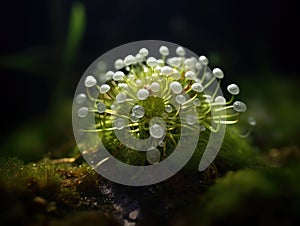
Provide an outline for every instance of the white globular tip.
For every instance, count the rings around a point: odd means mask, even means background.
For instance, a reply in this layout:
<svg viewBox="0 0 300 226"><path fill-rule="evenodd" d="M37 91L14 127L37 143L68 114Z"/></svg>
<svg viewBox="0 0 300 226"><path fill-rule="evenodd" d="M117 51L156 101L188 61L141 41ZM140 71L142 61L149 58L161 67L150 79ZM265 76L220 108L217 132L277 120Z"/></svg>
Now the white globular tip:
<svg viewBox="0 0 300 226"><path fill-rule="evenodd" d="M124 66L124 61L121 59L117 59L114 63L115 69L118 70L124 67L125 65Z"/></svg>
<svg viewBox="0 0 300 226"><path fill-rule="evenodd" d="M240 101L235 101L233 104L233 109L237 112L244 112L248 109L247 108L246 104Z"/></svg>
<svg viewBox="0 0 300 226"><path fill-rule="evenodd" d="M179 82L175 81L173 82L171 82L170 87L170 88L174 94L178 94L182 92L183 89L181 84Z"/></svg>
<svg viewBox="0 0 300 226"><path fill-rule="evenodd" d="M226 99L222 96L217 96L215 99L215 103L222 105L226 104Z"/></svg>
<svg viewBox="0 0 300 226"><path fill-rule="evenodd" d="M144 57L148 56L149 52L146 48L142 48L141 50L140 48L139 54L143 57Z"/></svg>
<svg viewBox="0 0 300 226"><path fill-rule="evenodd" d="M99 113L102 113L106 111L106 105L104 103L100 102L97 104L97 109Z"/></svg>
<svg viewBox="0 0 300 226"><path fill-rule="evenodd" d="M199 62L198 61L195 65L195 68L200 71L203 67L201 63Z"/></svg>
<svg viewBox="0 0 300 226"><path fill-rule="evenodd" d="M118 83L118 87L125 89L129 88L127 87L129 86L125 83Z"/></svg>
<svg viewBox="0 0 300 226"><path fill-rule="evenodd" d="M190 114L186 116L186 120L187 124L192 125L196 123L197 119L197 117L195 115L191 114Z"/></svg>
<svg viewBox="0 0 300 226"><path fill-rule="evenodd" d="M163 66L165 64L164 60L160 59L157 60L159 66Z"/></svg>
<svg viewBox="0 0 300 226"><path fill-rule="evenodd" d="M166 105L165 107L165 111L169 113L170 113L174 110L173 109L171 105Z"/></svg>
<svg viewBox="0 0 300 226"><path fill-rule="evenodd" d="M118 103L122 103L126 102L126 98L127 98L126 94L122 93L118 93L120 94L117 94L116 98L116 102Z"/></svg>
<svg viewBox="0 0 300 226"><path fill-rule="evenodd" d="M92 87L96 85L97 81L94 76L90 75L86 77L85 82L86 83L84 83L86 87Z"/></svg>
<svg viewBox="0 0 300 226"><path fill-rule="evenodd" d="M145 112L145 111L143 107L139 105L135 105L132 110L132 114L136 117L138 118L142 118L144 116Z"/></svg>
<svg viewBox="0 0 300 226"><path fill-rule="evenodd" d="M150 86L151 90L154 92L158 92L160 89L160 84L157 82L152 82Z"/></svg>
<svg viewBox="0 0 300 226"><path fill-rule="evenodd" d="M122 118L118 118L114 121L114 125L116 129L120 130L124 128L125 124L125 120Z"/></svg>
<svg viewBox="0 0 300 226"><path fill-rule="evenodd" d="M178 72L172 72L174 73L170 76L174 79L177 80L181 78L181 76L179 72L177 71Z"/></svg>
<svg viewBox="0 0 300 226"><path fill-rule="evenodd" d="M146 89L143 88L141 89L137 92L137 98L140 100L146 100L147 99L149 95L149 91Z"/></svg>
<svg viewBox="0 0 300 226"><path fill-rule="evenodd" d="M251 117L249 117L248 120L249 125L251 126L255 126L256 125L256 121L255 118Z"/></svg>
<svg viewBox="0 0 300 226"><path fill-rule="evenodd" d="M208 72L205 72L203 76L204 76L206 81L208 81L212 79L212 73Z"/></svg>
<svg viewBox="0 0 300 226"><path fill-rule="evenodd" d="M139 118L138 118L133 114L130 115L130 120L133 122L138 122L139 120Z"/></svg>
<svg viewBox="0 0 300 226"><path fill-rule="evenodd" d="M238 86L235 84L231 84L229 85L228 85L227 89L230 94L235 95L239 94L240 90Z"/></svg>
<svg viewBox="0 0 300 226"><path fill-rule="evenodd" d="M112 71L108 71L106 74L106 79L107 81L112 79L114 74L114 72Z"/></svg>
<svg viewBox="0 0 300 226"><path fill-rule="evenodd" d="M173 69L172 68L168 66L165 66L161 68L161 73L162 75L166 75L167 76L172 74L173 73Z"/></svg>
<svg viewBox="0 0 300 226"><path fill-rule="evenodd" d="M138 79L135 81L136 85L140 86L141 84L142 86L142 81L139 79Z"/></svg>
<svg viewBox="0 0 300 226"><path fill-rule="evenodd" d="M159 51L162 56L166 56L169 55L169 49L165 46L161 46L159 49Z"/></svg>
<svg viewBox="0 0 300 226"><path fill-rule="evenodd" d="M208 65L209 61L207 57L202 55L202 56L199 57L199 60L202 65Z"/></svg>
<svg viewBox="0 0 300 226"><path fill-rule="evenodd" d="M196 78L196 74L192 71L188 71L185 73L185 77L189 80L195 80Z"/></svg>
<svg viewBox="0 0 300 226"><path fill-rule="evenodd" d="M170 59L170 65L172 65L174 67L179 67L181 64L181 58L179 57L174 57Z"/></svg>
<svg viewBox="0 0 300 226"><path fill-rule="evenodd" d="M204 88L202 84L200 83L193 83L191 87L192 90L196 92L203 92Z"/></svg>
<svg viewBox="0 0 300 226"><path fill-rule="evenodd" d="M164 135L165 131L163 127L161 125L157 124L153 124L149 129L150 135L154 138L162 138Z"/></svg>
<svg viewBox="0 0 300 226"><path fill-rule="evenodd" d="M155 67L157 64L157 60L153 57L149 57L146 62L148 66L153 67Z"/></svg>
<svg viewBox="0 0 300 226"><path fill-rule="evenodd" d="M139 54L136 54L135 59L137 63L139 63L143 61L143 56L142 58L141 54L137 53Z"/></svg>
<svg viewBox="0 0 300 226"><path fill-rule="evenodd" d="M214 76L219 79L222 79L224 76L224 74L222 70L218 68L214 68L213 71Z"/></svg>
<svg viewBox="0 0 300 226"><path fill-rule="evenodd" d="M184 56L185 54L185 49L182 47L180 46L176 48L176 54L180 56Z"/></svg>
<svg viewBox="0 0 300 226"><path fill-rule="evenodd" d="M78 116L82 118L86 117L88 113L88 108L87 107L83 107L79 109L77 113Z"/></svg>
<svg viewBox="0 0 300 226"><path fill-rule="evenodd" d="M86 94L83 93L79 94L76 98L76 102L79 104L81 104L85 102L87 97Z"/></svg>
<svg viewBox="0 0 300 226"><path fill-rule="evenodd" d="M175 98L175 100L178 104L182 104L186 102L186 97L184 95L180 94L181 95L177 95Z"/></svg>
<svg viewBox="0 0 300 226"><path fill-rule="evenodd" d="M200 99L197 98L193 100L193 101L194 106L198 106L197 107L201 106L201 103Z"/></svg>
<svg viewBox="0 0 300 226"><path fill-rule="evenodd" d="M122 71L118 71L114 73L113 78L116 82L117 81L123 80L123 79L125 75Z"/></svg>
<svg viewBox="0 0 300 226"><path fill-rule="evenodd" d="M133 55L129 55L125 57L124 62L125 65L128 66L135 63L136 61L135 57Z"/></svg>
<svg viewBox="0 0 300 226"><path fill-rule="evenodd" d="M161 155L159 151L156 149L152 149L154 150L150 150L146 152L146 157L147 161L151 164L155 164L159 163L160 159L160 155Z"/></svg>
<svg viewBox="0 0 300 226"><path fill-rule="evenodd" d="M185 67L187 70L191 69L195 66L195 62L191 59L189 58L185 60L184 63Z"/></svg>
<svg viewBox="0 0 300 226"><path fill-rule="evenodd" d="M110 86L108 84L104 84L100 86L100 93L103 94L107 93L110 89Z"/></svg>

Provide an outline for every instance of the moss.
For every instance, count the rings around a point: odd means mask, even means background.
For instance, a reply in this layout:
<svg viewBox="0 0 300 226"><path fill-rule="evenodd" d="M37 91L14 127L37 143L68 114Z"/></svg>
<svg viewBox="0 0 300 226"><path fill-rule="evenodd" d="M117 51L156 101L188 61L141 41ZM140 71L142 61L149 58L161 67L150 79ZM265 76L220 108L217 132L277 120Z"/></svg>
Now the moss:
<svg viewBox="0 0 300 226"><path fill-rule="evenodd" d="M248 140L238 136L238 131L233 127L228 126L225 135L223 143L219 152L217 156L212 165L218 172L218 174L222 175L230 170L235 170L247 168L252 168L263 167L265 164L256 149L255 149L250 145ZM193 156L185 168L187 170L191 170L195 171L198 170L198 166L199 164L208 141L210 133L209 131L204 131L206 132L202 133L199 139L198 145Z"/></svg>
<svg viewBox="0 0 300 226"><path fill-rule="evenodd" d="M81 201L86 197L97 196L99 205L104 202L99 195L98 184L101 177L86 164L76 165L68 163L60 163L58 164L51 160L46 158L36 163L30 163L26 165L14 158L7 160L2 160L0 168L0 199L2 200L0 204L1 216L0 224L18 223L21 218L27 221L32 221L39 214L46 216L59 216L64 215L65 211L70 211L76 209L85 209L89 203Z"/></svg>
<svg viewBox="0 0 300 226"><path fill-rule="evenodd" d="M196 196L194 201L190 204L194 209L189 208L182 214L175 218L179 221L184 218L186 223L190 225L262 225L296 225L297 219L299 215L300 204L300 184L298 178L300 173L300 169L299 165L290 165L284 168L276 169L272 168L259 170L248 169L240 170L236 172L229 172L222 178L217 179L215 184L209 188L207 192L202 196Z"/></svg>

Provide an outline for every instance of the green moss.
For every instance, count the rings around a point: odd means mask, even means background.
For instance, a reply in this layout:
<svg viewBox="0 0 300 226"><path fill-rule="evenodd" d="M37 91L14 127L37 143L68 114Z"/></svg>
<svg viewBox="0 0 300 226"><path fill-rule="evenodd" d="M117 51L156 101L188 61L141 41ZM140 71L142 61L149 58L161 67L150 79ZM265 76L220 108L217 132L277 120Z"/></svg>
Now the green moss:
<svg viewBox="0 0 300 226"><path fill-rule="evenodd" d="M253 168L262 167L264 164L257 151L249 144L248 140L243 138L239 137L238 132L236 128L228 126L225 135L223 143L219 152L215 160L214 159L214 164L219 173L222 174L230 170L236 170L246 168ZM206 147L209 136L211 131L206 131L201 133L198 144L197 148L192 158L184 169L188 170L197 170L204 151Z"/></svg>
<svg viewBox="0 0 300 226"><path fill-rule="evenodd" d="M196 201L190 204L194 208L187 213L184 219L189 219L188 222L191 221L190 225L282 225L295 225L298 217L300 205L300 184L299 179L300 169L299 165L291 165L284 168L255 170L251 169L240 170L236 172L229 172L222 178L217 179L215 184L208 189L204 196L197 196Z"/></svg>

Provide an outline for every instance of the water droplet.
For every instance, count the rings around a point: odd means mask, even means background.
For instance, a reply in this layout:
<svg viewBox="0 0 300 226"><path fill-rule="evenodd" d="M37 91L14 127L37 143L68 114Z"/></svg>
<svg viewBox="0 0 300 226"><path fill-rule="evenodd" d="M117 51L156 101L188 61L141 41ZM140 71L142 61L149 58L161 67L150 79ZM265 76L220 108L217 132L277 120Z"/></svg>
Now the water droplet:
<svg viewBox="0 0 300 226"><path fill-rule="evenodd" d="M217 96L215 99L215 103L223 105L226 104L226 99L222 96Z"/></svg>
<svg viewBox="0 0 300 226"><path fill-rule="evenodd" d="M197 83L193 83L191 87L193 91L194 90L196 92L203 92L204 88L202 85L203 84Z"/></svg>
<svg viewBox="0 0 300 226"><path fill-rule="evenodd" d="M107 93L110 89L110 86L108 84L104 84L100 86L100 93L103 94Z"/></svg>
<svg viewBox="0 0 300 226"><path fill-rule="evenodd" d="M136 84L140 86L141 84L142 86L142 81L139 79L138 78L135 82Z"/></svg>
<svg viewBox="0 0 300 226"><path fill-rule="evenodd" d="M146 152L146 157L147 161L151 164L154 164L159 163L160 159L160 155L161 155L159 151L156 149L152 149L154 150L150 150Z"/></svg>
<svg viewBox="0 0 300 226"><path fill-rule="evenodd" d="M106 111L106 107L104 103L100 102L97 104L97 109L99 113L102 113Z"/></svg>
<svg viewBox="0 0 300 226"><path fill-rule="evenodd" d="M161 73L162 75L166 75L167 76L172 74L173 73L173 69L171 67L167 66L163 66L161 69Z"/></svg>
<svg viewBox="0 0 300 226"><path fill-rule="evenodd" d="M203 67L201 63L199 62L198 61L195 65L195 68L200 71Z"/></svg>
<svg viewBox="0 0 300 226"><path fill-rule="evenodd" d="M198 118L194 115L190 114L186 116L186 118L187 124L192 125L196 123L197 119Z"/></svg>
<svg viewBox="0 0 300 226"><path fill-rule="evenodd" d="M224 77L224 74L222 70L218 68L214 68L216 69L213 69L213 73L216 78L221 79Z"/></svg>
<svg viewBox="0 0 300 226"><path fill-rule="evenodd" d="M122 93L119 93L116 97L117 104L118 103L122 103L126 102L126 98L127 98L126 94Z"/></svg>
<svg viewBox="0 0 300 226"><path fill-rule="evenodd" d="M86 77L85 82L86 83L84 83L86 87L92 87L96 85L97 81L92 75L90 75Z"/></svg>
<svg viewBox="0 0 300 226"><path fill-rule="evenodd" d="M193 100L193 104L196 106L201 106L201 101L197 98Z"/></svg>
<svg viewBox="0 0 300 226"><path fill-rule="evenodd" d="M185 49L182 47L180 46L176 48L176 54L180 56L184 56L185 54Z"/></svg>
<svg viewBox="0 0 300 226"><path fill-rule="evenodd" d="M170 113L174 110L173 109L171 105L166 105L165 107L165 111L169 113Z"/></svg>
<svg viewBox="0 0 300 226"><path fill-rule="evenodd" d="M114 122L114 126L119 130L123 129L125 125L125 120L122 118L117 118Z"/></svg>
<svg viewBox="0 0 300 226"><path fill-rule="evenodd" d="M140 49L139 53L142 57L146 57L149 53L149 51L145 48L141 48L143 49Z"/></svg>
<svg viewBox="0 0 300 226"><path fill-rule="evenodd" d="M79 105L80 104L84 103L87 97L86 94L82 93L80 94L76 97L76 101Z"/></svg>
<svg viewBox="0 0 300 226"><path fill-rule="evenodd" d="M153 57L149 57L146 62L148 66L153 67L155 67L157 64L157 60Z"/></svg>
<svg viewBox="0 0 300 226"><path fill-rule="evenodd" d="M79 109L77 113L78 116L82 118L86 117L88 113L88 108L87 107L83 107Z"/></svg>
<svg viewBox="0 0 300 226"><path fill-rule="evenodd" d="M147 99L149 95L149 91L146 89L143 88L141 89L137 92L137 98L140 100L146 100Z"/></svg>
<svg viewBox="0 0 300 226"><path fill-rule="evenodd" d="M138 122L139 118L138 118L133 114L130 115L130 120L133 122Z"/></svg>
<svg viewBox="0 0 300 226"><path fill-rule="evenodd" d="M200 125L200 131L205 131L206 129L206 127L202 125Z"/></svg>
<svg viewBox="0 0 300 226"><path fill-rule="evenodd" d="M153 82L153 84L152 82L150 86L152 91L154 92L158 92L160 89L160 84L157 82Z"/></svg>
<svg viewBox="0 0 300 226"><path fill-rule="evenodd" d="M179 82L175 81L173 83L172 81L170 85L170 89L171 89L173 93L177 94L181 93L183 88L182 87L182 86Z"/></svg>
<svg viewBox="0 0 300 226"><path fill-rule="evenodd" d="M133 115L138 118L142 118L144 116L145 112L145 111L143 107L139 105L135 105L132 110Z"/></svg>
<svg viewBox="0 0 300 226"><path fill-rule="evenodd" d="M188 71L185 73L185 77L189 80L195 80L196 78L196 74L192 71Z"/></svg>
<svg viewBox="0 0 300 226"><path fill-rule="evenodd" d="M179 67L181 64L181 58L179 57L174 57L170 59L170 65L172 65L174 67Z"/></svg>
<svg viewBox="0 0 300 226"><path fill-rule="evenodd" d="M182 104L186 102L186 100L185 96L180 94L181 95L177 95L175 98L175 100L178 104Z"/></svg>
<svg viewBox="0 0 300 226"><path fill-rule="evenodd" d="M239 94L240 91L238 86L235 84L230 84L227 88L228 92L233 95L235 95Z"/></svg>
<svg viewBox="0 0 300 226"><path fill-rule="evenodd" d="M240 101L235 101L233 104L233 109L238 112L244 112L248 109L247 108L246 104Z"/></svg>
<svg viewBox="0 0 300 226"><path fill-rule="evenodd" d="M133 55L129 55L125 57L124 62L125 65L128 66L135 63L136 61L135 57Z"/></svg>
<svg viewBox="0 0 300 226"><path fill-rule="evenodd" d="M164 56L170 55L169 54L169 49L165 46L161 46L159 49L160 54Z"/></svg>
<svg viewBox="0 0 300 226"><path fill-rule="evenodd" d="M203 56L201 56L200 55L199 60L202 65L208 65L209 61L207 57Z"/></svg>
<svg viewBox="0 0 300 226"><path fill-rule="evenodd" d="M150 134L153 138L160 138L164 136L165 131L163 127L161 125L157 124L153 124L150 128L149 130Z"/></svg>
<svg viewBox="0 0 300 226"><path fill-rule="evenodd" d="M116 82L117 81L123 80L123 79L125 75L122 71L118 71L114 73L113 78Z"/></svg>
<svg viewBox="0 0 300 226"><path fill-rule="evenodd" d="M124 67L124 63L122 59L117 59L114 63L115 68L118 70Z"/></svg>

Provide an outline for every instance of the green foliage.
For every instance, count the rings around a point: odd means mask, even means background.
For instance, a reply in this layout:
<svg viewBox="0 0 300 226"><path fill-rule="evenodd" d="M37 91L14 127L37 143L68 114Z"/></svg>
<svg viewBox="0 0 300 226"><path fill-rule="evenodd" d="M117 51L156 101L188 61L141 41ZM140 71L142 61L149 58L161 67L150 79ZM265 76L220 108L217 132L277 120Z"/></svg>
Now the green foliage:
<svg viewBox="0 0 300 226"><path fill-rule="evenodd" d="M186 218L193 222L199 222L196 224L191 222L191 225L272 225L295 225L299 212L300 204L300 184L298 178L300 173L300 169L299 165L291 165L284 168L276 169L266 169L260 170L246 169L235 172L230 171L224 177L217 179L215 184L208 189L204 196L198 197L195 202L191 204L193 208Z"/></svg>
<svg viewBox="0 0 300 226"><path fill-rule="evenodd" d="M69 28L67 36L65 51L64 56L64 61L69 64L73 61L77 51L78 51L85 29L86 19L86 15L84 6L81 2L77 2L73 4L70 15L69 24Z"/></svg>

